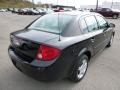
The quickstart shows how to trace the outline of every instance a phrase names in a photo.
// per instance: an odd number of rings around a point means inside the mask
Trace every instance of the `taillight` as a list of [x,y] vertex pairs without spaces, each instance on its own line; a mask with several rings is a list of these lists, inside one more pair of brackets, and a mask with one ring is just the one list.
[[36,59],[39,60],[50,61],[56,58],[60,55],[60,50],[56,48],[51,47],[44,45],[40,45],[40,47],[39,47]]

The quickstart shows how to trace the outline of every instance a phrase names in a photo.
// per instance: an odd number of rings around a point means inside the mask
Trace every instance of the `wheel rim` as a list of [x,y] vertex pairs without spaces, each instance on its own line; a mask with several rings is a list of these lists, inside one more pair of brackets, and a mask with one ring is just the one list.
[[115,15],[112,17],[116,19],[117,17],[117,15]]
[[87,64],[88,66],[87,61],[85,58],[82,62],[82,65],[78,67],[78,70],[77,77],[80,79],[84,76],[87,69]]

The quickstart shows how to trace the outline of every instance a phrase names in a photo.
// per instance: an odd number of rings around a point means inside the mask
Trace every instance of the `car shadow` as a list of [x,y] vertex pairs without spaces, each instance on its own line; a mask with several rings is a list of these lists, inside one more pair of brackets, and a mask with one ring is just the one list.
[[[0,85],[0,87],[5,87],[3,86],[6,85],[8,85],[7,88],[12,88],[9,90],[27,90],[29,87],[29,90],[38,90],[36,89],[43,90],[73,90],[73,88],[77,86],[77,85],[81,83],[82,82],[78,83],[75,83],[71,81],[70,81],[67,79],[60,80],[53,82],[42,82],[34,79],[22,73],[15,68],[12,64],[12,62],[8,68],[4,68],[4,71],[0,73],[2,73],[0,77],[0,81],[1,80],[0,83],[1,83],[2,80],[3,82],[4,80],[3,84],[4,82],[4,85],[1,84]],[[14,88],[19,88],[17,89]]]
[[99,59],[97,58],[101,57],[105,52],[106,51],[110,48],[108,48],[107,47],[99,51],[96,55],[92,57],[89,63],[89,67],[92,63],[93,64]]

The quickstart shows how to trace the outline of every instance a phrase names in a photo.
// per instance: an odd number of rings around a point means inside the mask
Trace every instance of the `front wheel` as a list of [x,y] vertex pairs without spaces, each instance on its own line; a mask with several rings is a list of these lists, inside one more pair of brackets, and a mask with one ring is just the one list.
[[82,80],[86,73],[88,67],[88,63],[89,59],[87,55],[83,55],[80,57],[78,57],[78,59],[75,64],[73,69],[72,73],[69,78],[71,81],[78,82]]
[[113,43],[114,36],[112,35],[110,40],[107,46],[107,47],[111,47]]

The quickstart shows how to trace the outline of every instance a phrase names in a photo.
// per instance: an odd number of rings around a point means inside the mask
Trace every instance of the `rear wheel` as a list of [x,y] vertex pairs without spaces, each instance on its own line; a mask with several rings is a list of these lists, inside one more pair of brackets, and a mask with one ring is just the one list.
[[118,15],[113,15],[113,19],[117,19],[118,17]]
[[88,67],[88,63],[89,59],[87,55],[83,55],[80,57],[78,57],[78,59],[74,66],[72,73],[69,78],[71,81],[78,82],[82,80],[86,73]]

